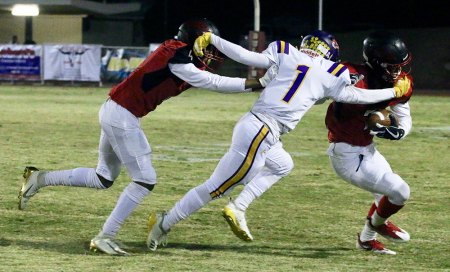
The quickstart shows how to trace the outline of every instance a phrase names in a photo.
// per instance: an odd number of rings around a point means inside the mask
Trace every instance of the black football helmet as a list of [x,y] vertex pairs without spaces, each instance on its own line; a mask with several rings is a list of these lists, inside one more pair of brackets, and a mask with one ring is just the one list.
[[407,74],[410,71],[404,67],[412,61],[412,57],[404,42],[397,36],[390,32],[386,31],[376,31],[368,35],[363,42],[363,56],[367,65],[373,69],[383,80],[390,83],[394,83],[397,79],[402,71],[404,69]]
[[300,51],[312,56],[321,56],[334,62],[339,62],[339,46],[334,36],[327,32],[320,30],[315,30],[310,34],[304,37],[301,42]]
[[[205,18],[200,19],[193,19],[186,21],[180,26],[176,39],[187,44],[191,47],[194,45],[195,40],[205,32],[210,32],[220,37],[220,33],[217,27],[212,22]],[[213,45],[210,45],[205,49],[204,56],[200,57],[197,57],[197,60],[205,67],[211,70],[213,70],[218,67],[223,60],[220,53]]]

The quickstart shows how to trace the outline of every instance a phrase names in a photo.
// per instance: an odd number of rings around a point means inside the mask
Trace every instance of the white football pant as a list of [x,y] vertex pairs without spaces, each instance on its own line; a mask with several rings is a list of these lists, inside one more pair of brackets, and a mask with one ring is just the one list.
[[126,167],[132,180],[149,184],[156,184],[156,172],[152,165],[151,158],[151,148],[145,135],[140,125],[140,120],[127,110],[112,100],[109,100],[103,104],[99,114],[99,120],[102,128],[101,133],[99,147],[99,158],[96,172],[108,180],[114,181],[120,173],[122,164]]
[[408,184],[398,175],[392,172],[390,165],[382,155],[377,150],[374,143],[365,147],[355,146],[345,143],[331,143],[328,149],[328,153],[332,167],[337,174],[343,179],[350,183],[374,194],[377,204],[381,195],[386,195],[391,203],[402,206],[409,199],[410,191]]
[[234,203],[240,210],[245,211],[251,203],[269,189],[283,177],[287,176],[295,166],[291,157],[284,149],[281,141],[279,141],[268,151],[264,166],[251,181],[246,184],[243,189],[235,199]]
[[255,177],[265,164],[267,155],[272,146],[278,141],[269,130],[268,127],[251,113],[246,113],[238,122],[233,130],[232,143],[227,153],[222,157],[210,178],[202,184],[192,189],[180,200],[175,205],[169,212],[163,222],[163,229],[169,229],[175,224],[207,204],[210,200],[229,194],[233,188],[239,184],[246,184]]

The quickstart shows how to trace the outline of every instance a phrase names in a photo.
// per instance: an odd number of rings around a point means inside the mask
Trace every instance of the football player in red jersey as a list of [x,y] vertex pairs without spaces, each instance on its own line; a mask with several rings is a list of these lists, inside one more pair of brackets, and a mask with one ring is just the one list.
[[[370,208],[364,228],[357,238],[357,248],[384,254],[396,254],[395,252],[386,248],[376,237],[377,233],[391,241],[398,242],[407,242],[410,238],[409,233],[387,220],[404,206],[410,195],[409,185],[397,174],[393,172],[389,164],[376,148],[373,139],[374,135],[384,139],[395,140],[403,139],[411,130],[412,122],[408,101],[412,94],[412,78],[404,68],[411,62],[411,55],[403,41],[395,34],[385,31],[374,31],[363,42],[363,55],[365,60],[364,64],[344,63],[348,68],[356,86],[361,88],[368,89],[391,87],[398,80],[405,77],[410,78],[411,84],[409,92],[402,97],[371,105],[358,105],[333,102],[329,105],[325,120],[328,131],[328,138],[330,142],[328,152],[332,167],[341,178],[352,184],[370,192],[374,195],[375,200]],[[369,130],[366,125],[366,117],[371,111],[390,107],[393,116],[391,126],[382,126]]]
[[279,67],[277,74],[265,88],[250,110],[235,125],[230,147],[221,159],[210,177],[204,182],[188,191],[168,212],[152,213],[148,220],[149,232],[146,245],[154,252],[161,245],[166,245],[168,233],[172,227],[214,200],[227,195],[238,185],[244,185],[243,191],[249,188],[248,194],[242,197],[247,204],[231,201],[223,210],[223,215],[235,235],[246,242],[254,240],[246,224],[244,207],[284,176],[288,175],[293,166],[292,159],[280,143],[280,138],[294,129],[308,110],[317,102],[329,97],[337,101],[359,104],[371,104],[403,96],[410,90],[409,79],[399,80],[390,88],[366,90],[351,85],[350,73],[344,65],[337,62],[339,58],[339,45],[332,34],[318,30],[303,38],[300,49],[284,41],[272,41],[262,53],[252,52],[210,33],[205,33],[197,39],[194,45],[194,53],[203,55],[202,49],[212,44],[228,57],[243,64],[259,68]]
[[217,27],[210,21],[206,19],[194,19],[184,22],[180,27],[176,39],[170,39],[162,43],[160,47],[155,51],[125,80],[111,89],[108,100],[102,105],[99,114],[101,129],[98,164],[96,168],[79,168],[52,172],[40,171],[34,167],[26,167],[24,174],[24,183],[19,194],[19,209],[24,210],[28,201],[41,187],[59,185],[105,189],[109,188],[120,173],[122,164],[126,167],[132,181],[123,191],[114,209],[104,224],[99,234],[91,240],[91,249],[101,251],[113,255],[126,255],[127,253],[114,239],[124,221],[152,190],[156,183],[156,173],[151,160],[151,148],[141,127],[139,118],[143,117],[153,110],[166,99],[178,95],[192,86],[201,88],[231,92],[244,92],[263,87],[270,81],[269,75],[271,70],[261,79],[251,79],[223,77],[207,71],[216,63],[220,61],[217,49],[212,45],[206,48],[204,57],[197,57],[192,54],[193,45],[196,38],[206,32],[210,32],[220,35]]

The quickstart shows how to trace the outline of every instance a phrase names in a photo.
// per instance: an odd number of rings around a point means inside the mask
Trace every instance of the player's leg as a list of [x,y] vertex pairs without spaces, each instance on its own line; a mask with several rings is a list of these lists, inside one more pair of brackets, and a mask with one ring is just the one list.
[[[128,127],[125,129],[115,127],[111,127],[111,140],[113,148],[120,160],[126,167],[130,176],[132,181],[122,192],[113,210],[105,222],[99,234],[91,241],[91,245],[97,245],[97,248],[109,254],[117,254],[121,255],[128,254],[118,244],[113,241],[122,225],[129,216],[151,191],[156,183],[156,173],[152,165],[151,158],[151,148],[144,133],[137,122],[134,127]],[[109,245],[113,242],[116,247],[112,252],[105,251],[98,241],[102,242],[107,241]],[[103,172],[100,168],[98,172]]]
[[278,141],[268,152],[265,162],[265,166],[250,182],[246,184],[244,188],[234,201],[234,203],[240,210],[245,211],[254,200],[259,197],[273,185],[282,178],[286,176],[290,173],[294,166],[293,160],[289,154],[283,147],[281,141]]
[[376,209],[372,206],[369,212],[371,214],[368,218],[365,229],[369,228],[375,231],[391,241],[400,242],[404,242],[409,241],[409,233],[396,226],[391,222],[386,220],[399,211],[405,204],[409,198],[410,192],[408,184],[399,176],[392,172],[391,168],[386,160],[376,149],[372,156],[368,156],[361,166],[361,174],[360,179],[354,178],[355,182],[359,182],[360,186],[373,193],[376,199]]
[[165,216],[160,216],[152,215],[149,220],[150,231],[147,242],[148,247],[152,250],[155,250],[172,226],[184,219],[207,204],[212,200],[223,196],[229,194],[236,185],[245,183],[253,177],[263,167],[266,155],[266,153],[274,143],[274,139],[265,125],[251,114],[246,114],[237,124],[233,132],[232,144],[229,150],[222,158],[210,178],[202,184],[192,189],[182,197]]
[[[294,165],[291,156],[283,149],[281,141],[279,141],[268,151],[265,163],[265,167],[261,169],[251,181],[245,185],[243,189],[235,200],[231,200],[223,210],[223,214],[235,234],[237,233],[239,238],[245,241],[251,241],[253,238],[248,228],[245,216],[245,212],[249,205],[283,177],[288,175],[291,171]],[[234,218],[234,220],[230,220],[230,218]]]
[[[77,168],[68,170],[50,171],[40,171],[36,168],[32,167],[26,167],[23,175],[24,181],[21,189],[19,193],[19,209],[24,210],[30,198],[36,194],[41,188],[48,186],[65,186],[84,187],[100,189],[106,189],[110,187],[120,172],[120,161],[113,151],[107,135],[102,128],[99,144],[99,164],[96,171],[94,168]],[[103,169],[99,173],[98,169]]]
[[[395,196],[400,188],[404,182],[398,180],[384,179],[390,177],[392,172],[389,165],[382,155],[371,146],[364,148],[355,148],[345,144],[331,144],[329,151],[331,163],[334,170],[340,177],[352,184],[370,192],[381,195]],[[358,235],[357,247],[362,249],[371,250],[377,253],[388,254],[396,254],[387,248],[375,238],[376,234],[373,228],[366,224],[363,229],[361,236]]]

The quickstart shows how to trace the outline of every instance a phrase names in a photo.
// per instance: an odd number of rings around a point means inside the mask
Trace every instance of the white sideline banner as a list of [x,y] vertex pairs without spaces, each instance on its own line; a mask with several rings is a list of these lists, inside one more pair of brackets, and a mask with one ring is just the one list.
[[44,44],[44,80],[78,81],[100,81],[101,57],[101,45],[64,44]]

